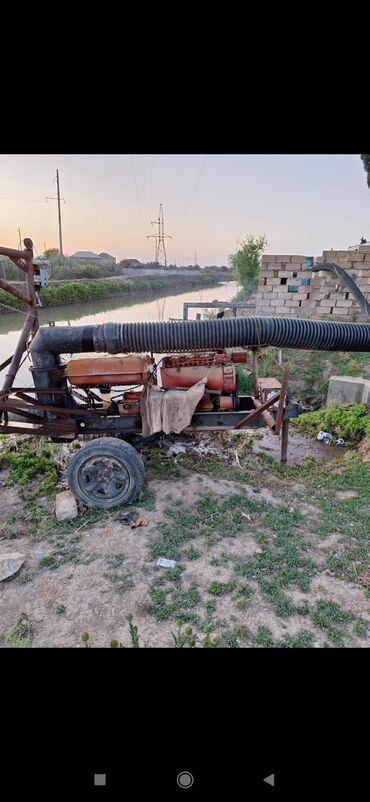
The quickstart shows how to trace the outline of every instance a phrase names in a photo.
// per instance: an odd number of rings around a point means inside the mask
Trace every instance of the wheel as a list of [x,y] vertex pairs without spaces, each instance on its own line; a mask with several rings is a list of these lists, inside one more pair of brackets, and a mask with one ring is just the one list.
[[124,441],[110,437],[103,437],[92,441],[85,445],[72,456],[67,469],[68,481],[71,490],[77,499],[87,506],[102,509],[107,509],[127,504],[134,500],[138,496],[144,481],[144,465],[141,457],[132,446]]

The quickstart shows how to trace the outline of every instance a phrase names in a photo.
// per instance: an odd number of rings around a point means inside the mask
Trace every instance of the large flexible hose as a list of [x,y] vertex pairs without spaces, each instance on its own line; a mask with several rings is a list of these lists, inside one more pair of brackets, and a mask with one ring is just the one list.
[[276,317],[246,317],[237,319],[229,318],[220,320],[177,322],[110,324],[93,327],[93,350],[110,353],[139,352],[147,351],[163,353],[192,349],[203,350],[231,347],[272,346],[313,350],[370,351],[370,326],[365,323],[347,323]]
[[[276,317],[247,317],[202,321],[108,324],[77,327],[41,327],[30,346],[33,364],[33,374],[35,386],[45,388],[67,388],[67,381],[60,372],[60,354],[84,353],[88,352],[123,353],[142,352],[167,353],[190,350],[208,350],[230,347],[272,346],[311,350],[352,351],[370,351],[370,325],[365,323],[346,323]],[[39,400],[45,403],[64,404],[63,396],[39,394]]]

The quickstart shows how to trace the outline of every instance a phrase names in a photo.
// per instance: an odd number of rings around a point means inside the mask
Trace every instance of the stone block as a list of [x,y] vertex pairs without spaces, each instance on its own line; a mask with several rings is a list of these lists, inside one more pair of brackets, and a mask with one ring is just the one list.
[[77,504],[76,500],[74,496],[71,492],[67,490],[57,494],[55,501],[55,513],[57,520],[72,519],[78,517],[78,511]]

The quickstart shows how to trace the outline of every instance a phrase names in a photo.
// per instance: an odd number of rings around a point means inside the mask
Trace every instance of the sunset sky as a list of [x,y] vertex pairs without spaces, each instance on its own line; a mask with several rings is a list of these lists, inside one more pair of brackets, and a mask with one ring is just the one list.
[[362,235],[370,241],[370,193],[359,155],[58,155],[0,155],[0,244],[18,248],[18,231],[32,238],[39,254],[47,247],[59,247],[57,201],[44,199],[57,193],[53,178],[59,168],[62,206],[63,250],[69,255],[77,250],[106,251],[120,259],[133,256],[145,262],[154,259],[154,241],[145,236],[155,232],[151,223],[158,215],[159,203],[163,202],[166,230],[174,238],[166,240],[168,261],[183,264],[193,263],[196,252],[198,264],[225,264],[237,241],[247,234],[264,234],[268,241],[267,253],[319,256],[324,248],[344,249],[359,242]]

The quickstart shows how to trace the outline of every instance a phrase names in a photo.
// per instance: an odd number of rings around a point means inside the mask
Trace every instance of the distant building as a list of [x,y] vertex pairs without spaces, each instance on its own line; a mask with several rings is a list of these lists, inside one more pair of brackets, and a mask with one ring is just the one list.
[[116,258],[108,253],[103,252],[99,254],[99,257],[102,261],[116,264]]
[[85,260],[91,262],[91,261],[95,261],[99,262],[102,261],[101,257],[95,253],[90,251],[78,251],[76,252],[70,256],[71,259],[75,259],[81,261]]

